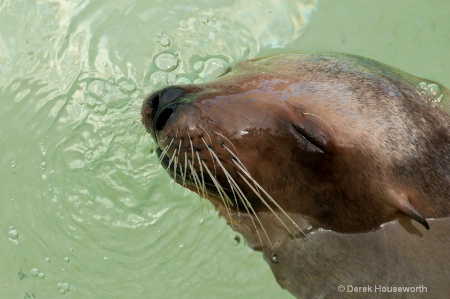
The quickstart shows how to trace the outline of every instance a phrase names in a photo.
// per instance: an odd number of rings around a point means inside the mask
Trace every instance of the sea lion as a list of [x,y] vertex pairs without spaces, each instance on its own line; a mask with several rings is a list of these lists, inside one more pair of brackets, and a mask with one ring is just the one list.
[[321,53],[317,54],[284,54],[240,63],[225,75],[213,82],[197,85],[167,87],[148,96],[142,107],[142,122],[158,144],[156,151],[162,164],[175,181],[210,200],[232,228],[243,234],[252,248],[262,251],[280,285],[299,298],[350,296],[389,292],[389,296],[421,295],[420,289],[393,291],[390,287],[423,287],[428,297],[449,294],[450,258],[448,251],[450,243],[450,116],[436,103],[449,101],[447,89],[369,59],[350,55]]

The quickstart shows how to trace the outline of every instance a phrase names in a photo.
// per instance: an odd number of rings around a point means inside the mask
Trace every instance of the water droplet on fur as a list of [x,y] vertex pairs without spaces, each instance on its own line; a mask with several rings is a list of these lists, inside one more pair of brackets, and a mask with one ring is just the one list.
[[428,84],[426,82],[422,82],[416,87],[416,91],[421,95],[425,95],[427,90]]
[[156,57],[155,62],[156,66],[161,70],[166,71],[171,71],[178,67],[179,63],[179,61],[177,57],[171,54],[167,53],[163,53]]
[[280,262],[279,261],[279,258],[277,254],[276,253],[272,253],[270,257],[271,261],[271,262],[276,263]]
[[433,102],[438,103],[442,98],[443,97],[442,92],[439,86],[433,83],[428,85],[426,93],[428,99]]
[[416,88],[417,93],[426,101],[432,104],[436,104],[440,102],[443,97],[443,93],[438,85],[433,83],[429,84],[426,82],[421,82]]

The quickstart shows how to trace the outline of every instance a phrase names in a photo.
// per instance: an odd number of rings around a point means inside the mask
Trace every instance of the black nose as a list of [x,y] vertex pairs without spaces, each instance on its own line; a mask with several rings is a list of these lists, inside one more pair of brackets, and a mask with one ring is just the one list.
[[147,117],[148,124],[154,132],[163,130],[166,124],[170,117],[176,110],[179,104],[183,102],[181,99],[183,94],[183,89],[176,87],[171,87],[158,91],[150,95],[147,99],[144,104],[143,111],[143,118]]

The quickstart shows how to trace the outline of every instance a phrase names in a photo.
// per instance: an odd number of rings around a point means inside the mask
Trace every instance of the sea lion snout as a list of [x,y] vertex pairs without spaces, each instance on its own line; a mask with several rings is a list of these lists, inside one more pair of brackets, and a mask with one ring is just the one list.
[[179,105],[190,101],[184,98],[183,99],[184,90],[178,87],[169,87],[164,89],[157,91],[149,95],[144,104],[142,110],[142,121],[146,128],[148,132],[155,134],[155,133],[163,130],[167,122],[174,112],[178,109]]

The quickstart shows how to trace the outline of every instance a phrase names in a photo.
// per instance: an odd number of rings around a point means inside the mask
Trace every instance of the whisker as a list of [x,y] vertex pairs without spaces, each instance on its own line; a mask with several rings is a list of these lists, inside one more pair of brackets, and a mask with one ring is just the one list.
[[[249,215],[253,214],[255,217],[266,237],[272,249],[274,249],[273,245],[264,227],[257,214],[250,203],[241,190],[239,186],[225,168],[220,161],[217,156],[212,150],[211,153],[215,158],[217,162],[222,169],[227,179],[229,184],[232,189],[232,191],[234,185],[237,189],[236,190],[240,196],[241,202],[243,203],[244,207]],[[262,246],[263,246],[262,238],[261,237],[258,231],[258,229],[252,217],[250,217],[251,220]],[[237,200],[235,196],[236,204],[237,206]],[[253,213],[250,213],[250,209],[251,211]],[[234,191],[233,191],[233,195],[234,195]]]
[[[225,144],[224,147],[233,157],[236,164],[237,161],[242,168],[244,172],[249,173],[249,172],[246,168],[245,166],[241,161],[236,154],[231,151]],[[258,189],[257,188],[257,193],[260,194]],[[255,186],[256,188],[256,185]]]
[[157,141],[157,146],[159,149],[168,137],[168,132],[169,134],[172,130],[171,128],[170,130],[164,133],[164,135],[165,137],[161,140],[158,142]]
[[187,153],[188,152],[184,151],[184,165],[183,180],[183,186],[187,185],[186,184],[186,180],[187,166]]
[[170,160],[169,159],[168,168],[170,169],[171,164],[173,163],[174,159],[177,154],[177,149],[175,149]]
[[179,159],[179,155],[181,151],[182,140],[180,138],[179,143],[178,149],[175,149],[175,150],[177,153],[177,157],[175,157],[175,162],[174,166],[175,164],[174,173],[174,180],[176,181],[177,172],[177,168],[179,167],[181,171],[182,168],[180,164],[178,163]]
[[191,147],[191,162],[192,160],[194,164],[195,163],[194,150],[194,148],[191,137],[190,136],[189,132],[187,132],[188,138],[189,138],[189,142]]
[[200,157],[198,151],[196,151],[196,153],[199,165],[200,171],[202,182],[202,191],[203,191],[202,195],[205,199],[206,197],[205,193],[206,191],[206,187],[204,179],[203,169]]
[[159,163],[155,166],[154,171],[155,171],[159,168],[161,164],[165,154],[168,150],[170,146],[170,144],[168,145],[163,149],[162,154],[158,157],[158,161]]
[[[207,166],[203,160],[202,163],[204,167],[208,173],[215,186],[219,192],[220,195],[221,193],[226,195],[226,194],[221,185],[211,173],[208,167]],[[226,206],[228,209],[229,205],[233,205],[233,204],[230,199],[226,196],[227,201],[224,201],[225,206]],[[222,199],[224,200],[223,197]],[[222,195],[221,196],[222,198]]]
[[213,131],[213,133],[215,133],[217,135],[221,136],[223,138],[229,142],[227,143],[230,143],[234,149],[235,152],[237,156],[237,153],[238,155],[237,150],[232,142],[226,137],[222,134],[216,131]]
[[203,130],[208,137],[209,140],[211,144],[213,143],[211,138],[210,137],[210,136],[206,130],[202,127],[199,125],[196,126]]
[[[213,156],[212,157],[211,152],[208,153],[210,153],[214,168],[214,171],[215,175],[217,174],[215,162]],[[208,149],[209,152],[210,148],[202,136],[201,139],[205,145],[206,149]]]
[[248,172],[248,171],[238,157],[238,156],[225,145],[224,146],[224,147],[233,157],[236,161],[237,162],[238,162],[243,169]]
[[200,181],[196,172],[194,166],[192,162],[192,160],[189,160],[188,164],[190,168],[190,175],[192,178],[196,187],[198,195],[199,193],[200,195],[200,187],[199,185]]
[[[202,163],[205,169],[208,173],[215,186],[218,191],[220,197],[222,201],[227,212],[228,217],[230,220],[230,224],[233,228],[232,222],[232,219],[229,206],[233,204],[226,194],[220,184],[216,179],[211,173],[209,169],[203,160]],[[225,194],[225,199],[224,197]]]
[[[269,200],[272,204],[274,204],[283,215],[290,221],[291,221],[295,228],[296,228],[304,235],[306,235],[299,227],[297,224],[285,211],[265,190],[265,189],[256,182],[249,173],[240,167],[239,163],[236,163],[233,158],[233,161],[243,172],[252,182],[256,186],[260,189]],[[280,222],[287,230],[294,238],[296,236],[295,235],[287,226],[284,222],[267,202],[255,189],[245,177],[239,172],[237,173],[258,196],[262,202],[272,213]]]
[[169,145],[166,146],[162,152],[159,158],[160,158],[160,161],[159,162],[161,163],[168,150],[171,146],[173,142],[176,139],[172,138],[171,143],[170,141]]

